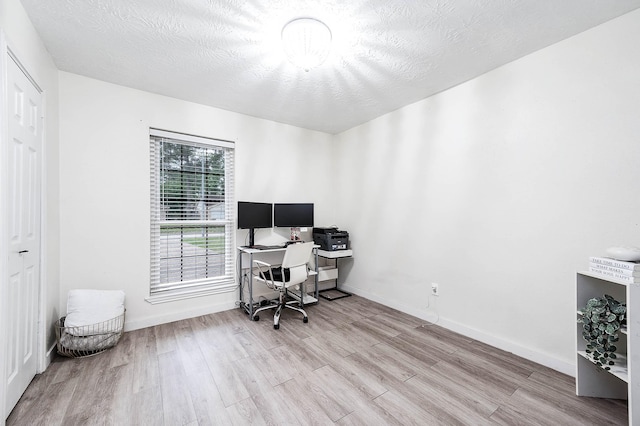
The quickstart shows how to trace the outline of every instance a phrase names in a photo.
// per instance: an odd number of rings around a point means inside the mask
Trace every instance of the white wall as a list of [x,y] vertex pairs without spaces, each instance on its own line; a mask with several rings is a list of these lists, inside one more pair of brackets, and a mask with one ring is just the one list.
[[45,263],[41,273],[46,287],[42,305],[45,311],[43,316],[46,326],[45,346],[48,350],[55,341],[53,324],[59,317],[59,259],[58,255],[59,233],[59,211],[58,200],[59,196],[58,161],[58,71],[26,14],[19,0],[0,0],[0,28],[5,35],[9,47],[41,88],[45,97],[45,135],[43,157],[45,171],[44,176],[44,223],[43,230],[45,245],[42,251]]
[[[640,49],[640,11],[636,11],[507,65],[457,87],[394,112],[336,136],[334,146],[334,169],[340,182],[337,223],[351,233],[355,259],[344,268],[347,273],[344,286],[360,294],[471,335],[569,373],[573,372],[576,313],[574,294],[576,270],[587,270],[588,255],[601,255],[608,246],[628,244],[640,245],[640,200],[636,187],[640,179],[640,83]],[[440,296],[428,298],[432,281],[440,284]]]
[[[63,311],[67,292],[74,288],[124,289],[126,293],[127,330],[235,307],[238,296],[232,293],[153,305],[143,299],[148,296],[150,263],[149,162],[149,127],[236,141],[236,194],[238,200],[272,202],[314,202],[317,223],[330,221],[332,204],[325,202],[333,189],[325,185],[332,138],[328,135],[127,88],[68,73],[60,72],[61,151],[60,156],[61,205],[61,237],[60,258],[61,280],[61,307]],[[256,241],[267,243],[284,238],[265,229],[257,232]],[[238,231],[237,245],[243,244],[247,231]]]

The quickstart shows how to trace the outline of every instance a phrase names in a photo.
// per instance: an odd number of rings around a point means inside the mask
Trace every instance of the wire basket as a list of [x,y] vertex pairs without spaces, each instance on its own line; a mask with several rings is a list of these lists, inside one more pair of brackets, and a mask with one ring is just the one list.
[[124,324],[125,314],[124,311],[121,315],[103,322],[85,326],[71,327],[64,327],[66,316],[61,318],[56,322],[55,327],[57,343],[57,352],[61,355],[68,357],[75,358],[85,357],[95,355],[115,346],[122,336],[124,329]]

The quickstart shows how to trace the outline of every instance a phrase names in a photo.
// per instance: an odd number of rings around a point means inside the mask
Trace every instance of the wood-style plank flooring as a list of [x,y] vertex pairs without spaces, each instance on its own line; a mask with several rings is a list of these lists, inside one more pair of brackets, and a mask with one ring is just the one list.
[[353,296],[306,307],[310,322],[304,325],[298,312],[285,311],[279,330],[273,330],[271,313],[263,311],[260,322],[251,322],[240,309],[203,316],[126,333],[116,347],[97,356],[81,359],[56,358],[45,372],[35,378],[7,420],[8,425],[426,425],[588,425],[627,424],[626,401],[576,397],[573,378],[360,297]]

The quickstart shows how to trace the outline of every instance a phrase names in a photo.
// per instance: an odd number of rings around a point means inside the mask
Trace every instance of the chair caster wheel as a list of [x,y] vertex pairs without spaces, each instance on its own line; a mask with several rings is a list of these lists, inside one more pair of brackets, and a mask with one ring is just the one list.
[[303,323],[308,323],[308,317],[304,317],[303,319]]
[[259,318],[259,316],[254,316],[253,319],[253,321],[259,321],[260,316]]
[[279,324],[274,324],[274,329],[278,330],[279,328]]

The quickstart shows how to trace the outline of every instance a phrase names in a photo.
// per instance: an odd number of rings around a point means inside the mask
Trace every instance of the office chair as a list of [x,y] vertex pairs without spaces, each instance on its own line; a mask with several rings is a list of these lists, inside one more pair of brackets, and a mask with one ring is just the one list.
[[[279,329],[280,316],[283,308],[291,309],[299,312],[303,314],[303,322],[308,323],[308,316],[302,307],[294,306],[300,302],[294,301],[285,302],[287,290],[292,287],[297,287],[306,281],[309,275],[309,270],[307,264],[310,258],[314,243],[310,242],[302,243],[291,244],[287,246],[281,266],[275,266],[259,260],[253,260],[255,267],[253,270],[254,278],[265,283],[268,287],[278,291],[279,295],[278,302],[272,301],[269,305],[259,308],[253,313],[252,320],[259,321],[258,313],[268,309],[276,309],[274,316],[274,329]],[[299,295],[303,297],[302,290]]]

